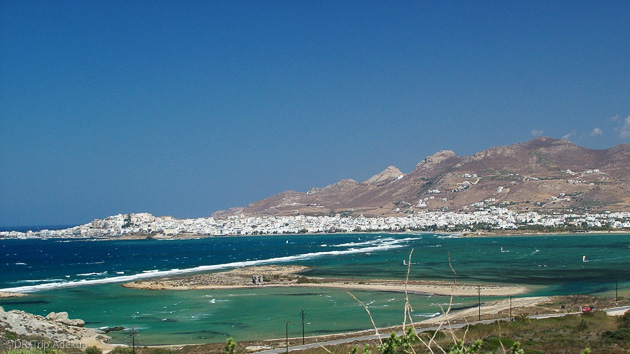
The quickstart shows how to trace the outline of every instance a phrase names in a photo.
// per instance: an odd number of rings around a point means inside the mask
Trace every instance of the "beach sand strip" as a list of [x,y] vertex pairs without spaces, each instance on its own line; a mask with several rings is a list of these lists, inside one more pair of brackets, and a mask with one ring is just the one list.
[[[219,289],[255,288],[266,287],[299,287],[332,288],[348,290],[367,291],[405,292],[405,280],[399,280],[324,278],[307,277],[298,274],[309,269],[308,267],[298,266],[284,266],[270,265],[266,266],[239,268],[225,272],[201,274],[186,276],[159,278],[122,284],[126,287],[151,290],[186,290]],[[406,288],[409,293],[434,295],[477,296],[480,290],[482,296],[501,296],[516,295],[526,293],[529,289],[525,287],[516,285],[456,283],[444,281],[420,281],[414,280],[407,283]],[[262,278],[260,282],[255,281]]]

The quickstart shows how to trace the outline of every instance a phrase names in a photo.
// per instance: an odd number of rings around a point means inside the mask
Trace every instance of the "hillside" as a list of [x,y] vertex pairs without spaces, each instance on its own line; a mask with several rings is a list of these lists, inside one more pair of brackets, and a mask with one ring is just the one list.
[[527,142],[506,146],[494,147],[470,156],[457,156],[453,151],[440,151],[422,160],[411,173],[404,174],[393,165],[363,182],[346,179],[322,188],[314,188],[308,192],[287,191],[243,207],[217,212],[212,216],[219,217],[234,215],[329,215],[333,214],[374,216],[401,215],[427,210],[469,211],[494,205],[518,211],[534,210],[539,211],[630,211],[630,144],[621,144],[606,150],[596,150],[580,147],[568,141],[542,137]]

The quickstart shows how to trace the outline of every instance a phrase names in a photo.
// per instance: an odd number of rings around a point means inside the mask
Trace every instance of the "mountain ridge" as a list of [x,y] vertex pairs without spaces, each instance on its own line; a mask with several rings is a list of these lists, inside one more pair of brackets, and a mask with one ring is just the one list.
[[217,212],[212,216],[221,217],[233,215],[261,216],[270,215],[332,215],[397,216],[429,210],[460,211],[465,212],[492,206],[501,206],[517,211],[612,211],[630,211],[630,144],[620,144],[606,150],[598,150],[581,147],[569,141],[544,137],[540,137],[529,141],[505,146],[492,147],[469,156],[459,156],[449,150],[442,150],[421,160],[410,173],[405,174],[392,165],[361,183],[351,179],[344,179],[322,188],[314,188],[307,192],[286,191],[245,206]]

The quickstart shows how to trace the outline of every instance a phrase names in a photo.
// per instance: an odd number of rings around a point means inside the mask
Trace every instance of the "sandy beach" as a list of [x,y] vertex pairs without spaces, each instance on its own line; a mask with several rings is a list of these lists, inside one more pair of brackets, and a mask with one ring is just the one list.
[[[479,308],[477,307],[467,309],[449,312],[447,316],[440,316],[420,322],[422,324],[431,324],[442,323],[446,321],[456,322],[466,318],[470,318],[474,319],[479,313]],[[511,301],[511,307],[515,314],[524,309],[530,310],[536,306],[550,301],[551,298],[547,297],[525,297],[523,298],[513,298]],[[510,300],[504,299],[495,301],[483,303],[481,307],[481,314],[484,318],[493,316],[510,309]]]
[[[309,268],[300,266],[284,266],[268,265],[270,266],[251,267],[235,269],[227,272],[201,274],[190,276],[162,278],[123,284],[124,287],[152,290],[189,290],[212,289],[227,289],[269,287],[298,287],[331,288],[366,291],[405,292],[420,294],[466,296],[477,296],[481,290],[481,296],[503,296],[523,294],[527,292],[528,288],[516,285],[456,283],[440,281],[409,281],[405,286],[405,281],[401,280],[357,279],[335,278],[317,278],[303,276],[299,274]],[[254,277],[263,277],[261,282],[255,283]]]

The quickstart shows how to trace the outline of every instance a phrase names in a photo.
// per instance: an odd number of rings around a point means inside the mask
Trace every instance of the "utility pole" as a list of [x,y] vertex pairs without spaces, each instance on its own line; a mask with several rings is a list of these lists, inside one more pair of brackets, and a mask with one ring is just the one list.
[[288,324],[291,322],[289,321],[285,321],[286,331],[286,352],[287,354],[289,350],[288,333]]
[[477,288],[478,292],[478,320],[481,321],[481,305],[480,298],[481,290],[479,284]]
[[304,324],[305,316],[304,310],[303,308],[301,312],[302,326],[302,343],[304,346],[305,342],[305,322]]
[[136,334],[135,327],[132,327],[131,331],[132,343],[132,353],[136,354],[135,353],[135,336]]
[[514,296],[510,295],[509,296],[509,318],[511,322],[512,320],[512,297]]

